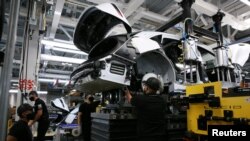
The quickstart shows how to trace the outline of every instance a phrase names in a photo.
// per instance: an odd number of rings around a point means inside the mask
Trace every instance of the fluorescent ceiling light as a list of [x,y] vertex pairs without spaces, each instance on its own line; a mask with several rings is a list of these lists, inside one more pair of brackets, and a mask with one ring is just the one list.
[[67,57],[56,56],[44,54],[41,54],[41,60],[49,61],[62,62],[67,63],[80,64],[84,62],[85,61],[87,60],[85,59],[79,59]]
[[51,49],[57,51],[71,53],[76,54],[87,55],[87,54],[79,50],[75,50],[62,48],[58,47],[50,46],[46,45],[45,48],[46,49],[50,50]]
[[48,92],[46,91],[37,91],[38,94],[48,94]]
[[71,76],[67,75],[56,74],[44,73],[40,73],[37,75],[41,78],[46,78],[59,79],[66,79],[66,80],[71,78],[69,77]]
[[176,66],[179,68],[184,69],[184,65],[179,63],[176,63]]
[[50,82],[54,83],[54,82],[58,81],[58,83],[63,83],[64,84],[69,82],[69,80],[63,80],[57,79],[59,80],[54,79],[50,79],[40,78],[37,80],[40,82],[46,82],[46,83]]
[[41,39],[41,44],[44,44],[45,45],[58,47],[66,49],[70,49],[80,51],[73,43],[73,42],[58,41],[52,40]]
[[10,88],[9,93],[18,93],[18,90],[11,89]]
[[[10,88],[9,93],[18,93],[18,90],[16,89],[11,89]],[[49,92],[45,91],[37,91],[38,94],[47,94]]]
[[64,66],[72,66],[72,64],[70,63],[60,63]]
[[246,4],[246,5],[250,6],[250,1],[248,0],[242,0],[240,1]]
[[12,79],[11,82],[17,82],[18,84],[19,80],[17,79]]
[[57,11],[55,11],[54,14],[57,15],[61,15],[61,12]]
[[17,83],[15,83],[11,85],[15,86],[19,86],[19,84]]

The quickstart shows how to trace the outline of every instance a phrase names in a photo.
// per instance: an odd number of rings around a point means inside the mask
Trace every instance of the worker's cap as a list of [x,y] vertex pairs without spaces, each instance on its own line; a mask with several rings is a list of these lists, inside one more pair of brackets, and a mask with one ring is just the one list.
[[33,111],[33,107],[30,105],[26,103],[21,105],[20,105],[17,110],[17,113],[20,118],[22,116],[22,112],[23,113],[27,111]]
[[33,95],[38,96],[38,93],[35,91],[30,91],[29,95]]
[[160,82],[157,78],[153,77],[148,78],[145,82],[144,80],[143,83],[152,89],[156,91],[159,90],[160,86]]

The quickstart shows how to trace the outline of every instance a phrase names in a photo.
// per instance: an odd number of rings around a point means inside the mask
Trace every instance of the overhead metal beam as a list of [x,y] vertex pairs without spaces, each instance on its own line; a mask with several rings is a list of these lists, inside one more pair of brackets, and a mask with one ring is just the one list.
[[70,63],[75,64],[80,64],[84,62],[85,61],[87,60],[83,59],[79,59],[67,57],[56,56],[44,54],[41,54],[41,60],[53,61],[58,62]]
[[69,75],[73,72],[69,71],[66,71],[54,69],[46,69],[45,72],[50,73],[55,73],[62,74]]
[[216,40],[218,40],[218,34],[215,33],[211,31],[209,31],[205,29],[195,26],[193,26],[193,28],[194,32],[200,35],[206,36]]
[[195,11],[198,15],[198,16],[202,22],[205,26],[208,26],[208,23],[204,17],[203,14],[198,11],[195,10]]
[[70,4],[79,6],[84,7],[88,7],[89,5],[79,1],[75,0],[66,0],[65,2]]
[[183,9],[181,8],[177,8],[173,10],[169,16],[171,18],[175,16],[177,14],[183,11]]
[[178,3],[174,4],[170,7],[165,7],[165,9],[161,11],[163,11],[164,12],[159,12],[163,15],[165,15],[171,12],[175,9],[180,8],[178,4],[176,4]]
[[54,15],[51,28],[50,34],[49,36],[50,38],[54,38],[58,27],[60,21],[61,15],[65,1],[66,0],[57,0],[55,8]]
[[166,22],[170,20],[170,18],[160,14],[149,11],[146,11],[146,9],[141,7],[136,10],[136,14],[129,18],[130,24],[133,25],[137,21],[142,18],[149,19],[147,20],[158,22],[156,23],[161,23]]
[[230,45],[238,43],[246,43],[250,42],[250,37],[245,37],[247,38],[243,38],[233,42],[228,45]]
[[[105,0],[106,3],[113,3],[118,6],[118,7],[122,9],[122,8],[126,8],[127,6],[127,4],[125,3],[120,2],[116,0]],[[86,0],[89,2],[90,2],[97,4],[101,4],[105,2],[102,0]]]
[[236,0],[228,0],[230,1],[226,1],[221,5],[221,9],[224,10],[225,10],[225,8],[231,5],[236,2],[238,1]]
[[[238,14],[238,9],[243,9],[245,6],[245,4],[241,3],[237,5],[236,5],[232,8],[227,10],[228,14],[229,13],[236,11],[237,8],[237,12],[234,12]],[[249,11],[249,6],[248,9]]]
[[244,13],[238,16],[241,18],[245,18],[243,17],[248,16],[250,15],[250,11]]
[[172,20],[168,22],[156,30],[157,31],[163,32],[164,31],[172,27],[183,20],[183,15],[182,14]]
[[70,76],[68,75],[64,75],[54,74],[44,73],[40,73],[38,74],[39,78],[48,78],[61,79],[70,79]]
[[76,54],[80,54],[86,56],[87,56],[86,53],[83,52],[79,50],[76,50],[66,49],[58,47],[50,46],[46,45],[45,48],[47,50],[56,51],[68,53]]
[[133,25],[138,21],[140,20],[138,19],[141,19],[143,15],[142,14],[141,12],[145,9],[143,8],[138,8],[140,9],[136,10],[136,14],[133,15],[133,17],[131,16],[128,18],[129,22],[131,25],[132,26]]
[[128,5],[125,12],[124,13],[125,16],[128,17],[133,13],[143,4],[145,0],[131,0],[128,4]]
[[231,36],[232,37],[234,38],[235,36],[238,32],[238,30],[234,30],[234,31]]
[[[232,15],[227,12],[223,11],[220,11],[226,15],[223,18],[222,22],[225,24],[231,25],[234,29],[241,30],[241,31],[250,28],[250,24],[247,24],[249,23],[243,21],[242,19],[236,18],[236,17]],[[219,8],[210,3],[206,2],[203,0],[195,0],[195,3],[193,5],[193,9],[194,9],[200,12],[201,13],[205,14],[212,17],[214,15],[218,12]]]
[[141,17],[148,19],[152,21],[155,21],[159,23],[162,23],[170,20],[171,19],[167,17],[150,11],[143,11],[142,14],[143,16]]
[[199,20],[202,15],[200,14],[198,14],[198,15],[194,21],[194,24],[196,24]]
[[72,40],[74,39],[72,37],[65,28],[61,25],[59,25],[59,27],[71,41]]
[[[170,18],[157,13],[152,12],[150,11],[146,11],[145,8],[139,7],[140,3],[143,3],[144,0],[139,0],[141,1],[130,1],[137,4],[136,14],[131,18],[129,18],[131,22],[129,23],[132,25],[136,22],[135,19],[139,20],[139,19],[143,17],[143,18],[155,21],[159,23],[165,22],[169,20]],[[63,26],[71,27],[75,27],[77,23],[78,20],[73,18],[61,17],[60,20],[59,24]],[[116,2],[114,3],[117,4],[119,8],[124,9],[126,10],[127,11],[124,12],[128,14],[126,15],[133,14],[133,10],[128,11],[128,10],[125,9],[129,8],[129,5],[127,4],[123,4],[119,2],[120,3]],[[92,2],[98,4],[103,3],[103,1],[101,0],[89,0],[87,1]],[[133,9],[135,9],[136,6],[134,6],[130,8]],[[112,0],[110,0],[110,2],[115,2]],[[179,10],[176,11],[179,12]],[[182,10],[181,8],[180,10]]]
[[73,18],[71,18],[61,17],[60,20],[60,25],[62,25],[70,27],[76,27],[77,23],[77,19]]

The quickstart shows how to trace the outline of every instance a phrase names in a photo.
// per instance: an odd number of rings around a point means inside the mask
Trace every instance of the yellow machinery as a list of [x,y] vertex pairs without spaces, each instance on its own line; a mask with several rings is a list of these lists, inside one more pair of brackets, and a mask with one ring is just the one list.
[[187,111],[187,121],[188,131],[201,135],[208,135],[207,128],[208,125],[223,125],[244,124],[248,124],[250,121],[250,111],[249,113],[250,105],[250,92],[248,88],[244,89],[238,88],[230,88],[224,89],[222,82],[212,82],[214,83],[198,84],[191,86],[186,86],[186,94],[189,98],[189,107]]

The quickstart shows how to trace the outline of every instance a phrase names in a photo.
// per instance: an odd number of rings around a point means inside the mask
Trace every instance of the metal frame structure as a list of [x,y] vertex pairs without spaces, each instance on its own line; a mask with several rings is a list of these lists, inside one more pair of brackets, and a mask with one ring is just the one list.
[[3,116],[0,116],[0,140],[4,141],[6,137],[7,130],[7,121],[9,97],[8,96],[10,84],[12,68],[13,63],[14,52],[16,40],[15,39],[17,38],[13,38],[11,37],[16,37],[17,29],[18,16],[20,4],[20,0],[11,0],[11,8],[10,15],[11,15],[9,23],[10,25],[8,30],[9,32],[7,40],[6,54],[9,54],[5,56],[3,67],[4,65],[3,70],[1,74],[0,90],[0,109],[2,113]]

